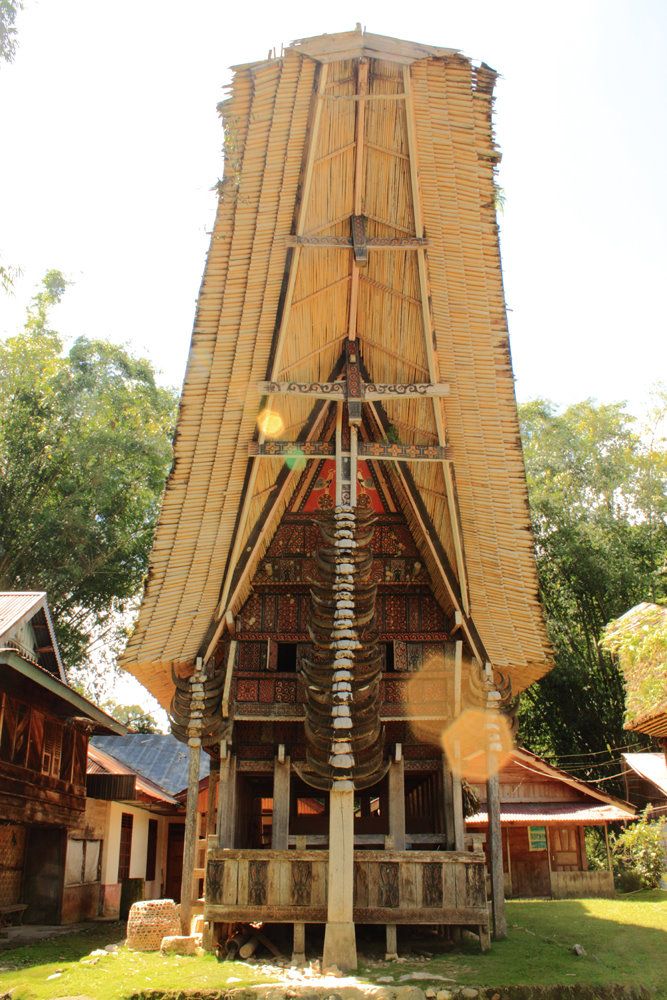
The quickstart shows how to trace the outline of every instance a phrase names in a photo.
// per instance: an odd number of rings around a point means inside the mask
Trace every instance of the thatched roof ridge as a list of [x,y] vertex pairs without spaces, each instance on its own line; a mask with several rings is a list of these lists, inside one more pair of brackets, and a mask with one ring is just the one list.
[[[491,97],[495,74],[454,52],[353,32],[295,42],[281,57],[238,69],[224,107],[226,160],[219,207],[200,294],[177,431],[175,457],[154,542],[149,579],[138,623],[122,662],[165,703],[172,691],[168,666],[206,654],[228,615],[235,616],[250,591],[252,572],[265,551],[298,479],[279,459],[248,459],[248,445],[257,438],[258,384],[263,379],[310,382],[327,380],[340,362],[351,308],[351,254],[335,244],[348,235],[356,198],[362,197],[368,237],[397,247],[372,252],[358,284],[356,330],[364,368],[375,383],[448,382],[451,395],[433,400],[391,399],[378,408],[378,424],[366,421],[362,434],[377,441],[390,432],[406,444],[448,444],[452,462],[398,465],[389,471],[444,608],[461,616],[466,635],[479,654],[510,674],[516,691],[549,670],[550,654],[540,607],[510,361],[494,204],[493,166],[498,156],[491,131]],[[306,397],[285,396],[271,406],[280,414],[286,441],[321,435],[325,411]],[[355,188],[358,52],[370,61],[368,91],[364,104],[362,193]],[[408,251],[400,244],[425,238],[426,247]],[[375,57],[360,51],[372,42]]]

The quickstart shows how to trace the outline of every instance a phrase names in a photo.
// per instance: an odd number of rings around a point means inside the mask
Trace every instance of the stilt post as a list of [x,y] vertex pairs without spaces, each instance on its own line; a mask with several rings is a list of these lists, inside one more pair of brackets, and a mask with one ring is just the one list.
[[354,788],[351,781],[337,781],[330,792],[330,804],[327,919],[324,942],[323,967],[337,966],[342,972],[356,969],[357,962],[355,928],[353,920],[354,824]]
[[497,710],[497,693],[494,685],[491,664],[486,664],[485,677],[487,688],[487,714],[489,719],[487,733],[488,775],[487,784],[488,843],[491,874],[493,932],[494,939],[501,940],[507,936],[507,926],[505,906],[502,843],[502,835],[500,819],[500,804],[499,765],[498,754],[501,749],[494,727],[493,720]]
[[271,841],[271,850],[288,850],[289,824],[290,794],[290,757],[285,755],[285,749],[282,744],[274,761],[273,806]]

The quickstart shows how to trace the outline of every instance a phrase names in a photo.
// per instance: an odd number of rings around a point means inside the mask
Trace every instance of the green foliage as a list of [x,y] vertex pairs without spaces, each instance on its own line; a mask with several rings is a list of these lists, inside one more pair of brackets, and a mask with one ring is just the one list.
[[667,704],[667,605],[645,604],[636,607],[611,623],[605,628],[602,642],[603,648],[617,657],[626,682],[626,719],[630,722]]
[[585,846],[587,863],[590,870],[597,871],[608,870],[609,866],[605,839],[603,830],[598,827],[587,827],[585,830]]
[[22,0],[0,0],[0,61],[12,62],[16,51],[17,43],[16,17],[23,5]]
[[599,643],[605,624],[642,600],[656,599],[665,583],[661,572],[667,550],[667,502],[664,486],[667,470],[667,454],[657,429],[666,411],[664,393],[651,431],[640,435],[635,421],[622,404],[597,405],[589,400],[572,406],[559,415],[552,403],[540,400],[521,406],[520,416],[541,593],[549,634],[555,653],[556,669],[522,696],[520,714],[522,738],[535,752],[559,755],[584,754],[627,744],[627,733],[623,732],[624,684],[617,666]]
[[639,820],[631,824],[619,835],[611,834],[610,841],[615,881],[618,888],[622,891],[628,892],[640,889],[653,889],[659,887],[665,869],[664,864],[665,860],[662,830],[665,820],[661,819],[654,821],[649,820],[649,807],[647,807]]
[[139,705],[122,705],[112,700],[106,700],[103,705],[103,709],[111,715],[118,721],[127,726],[132,732],[141,733],[158,733],[162,731],[158,722],[150,713]]
[[0,589],[47,590],[66,663],[71,667],[83,663],[92,635],[107,643],[142,585],[163,485],[171,460],[171,436],[175,414],[175,392],[157,386],[150,362],[134,357],[123,348],[104,341],[78,338],[65,354],[59,337],[48,325],[50,308],[62,299],[67,283],[60,272],[50,270],[29,308],[25,330],[0,345]]

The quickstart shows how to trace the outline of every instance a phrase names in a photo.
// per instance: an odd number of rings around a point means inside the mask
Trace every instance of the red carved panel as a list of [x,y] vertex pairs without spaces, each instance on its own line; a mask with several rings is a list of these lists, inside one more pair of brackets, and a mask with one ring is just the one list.
[[253,679],[238,679],[236,683],[236,694],[237,700],[246,702],[253,701],[257,701],[258,697],[258,681]]

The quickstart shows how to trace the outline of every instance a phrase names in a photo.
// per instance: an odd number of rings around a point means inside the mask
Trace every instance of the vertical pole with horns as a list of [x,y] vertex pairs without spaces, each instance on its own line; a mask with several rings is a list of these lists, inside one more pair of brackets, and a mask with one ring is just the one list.
[[202,716],[200,706],[201,698],[197,697],[199,690],[203,690],[203,660],[198,656],[194,670],[190,680],[190,716],[188,728],[188,778],[181,889],[181,922],[183,935],[191,935],[192,902],[196,848],[197,842],[197,810],[199,791],[199,776],[201,756],[201,726]]

